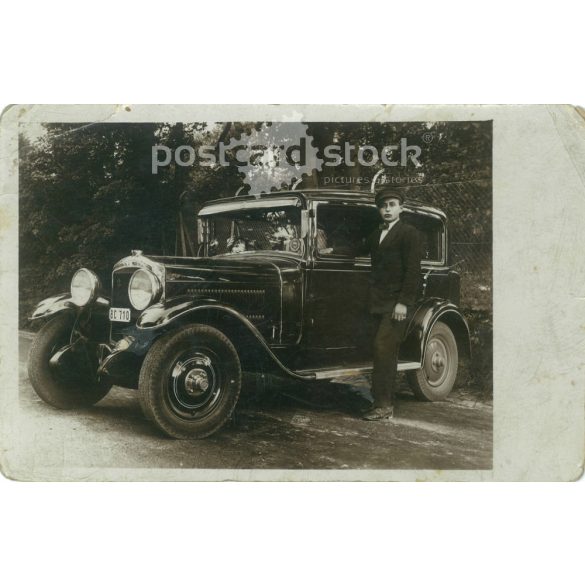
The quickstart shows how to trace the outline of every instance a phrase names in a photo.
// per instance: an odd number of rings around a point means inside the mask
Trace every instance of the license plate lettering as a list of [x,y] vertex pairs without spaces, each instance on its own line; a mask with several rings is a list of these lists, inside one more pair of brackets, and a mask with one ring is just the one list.
[[130,309],[124,308],[109,308],[109,317],[110,321],[123,322],[129,322],[131,317]]

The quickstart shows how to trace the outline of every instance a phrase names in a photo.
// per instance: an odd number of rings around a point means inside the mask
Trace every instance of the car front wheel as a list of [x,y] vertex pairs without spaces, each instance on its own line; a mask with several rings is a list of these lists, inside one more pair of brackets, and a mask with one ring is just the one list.
[[453,388],[457,374],[458,366],[458,352],[456,340],[450,328],[442,322],[437,322],[432,328],[427,342],[424,360],[421,369],[407,372],[407,378],[410,386],[417,398],[427,401],[437,401],[444,400],[449,394]]
[[215,328],[204,325],[190,325],[178,331],[168,334],[156,341],[144,360],[139,379],[139,400],[145,416],[156,424],[158,428],[171,437],[182,439],[203,438],[219,430],[231,416],[239,397],[242,377],[240,362],[234,346],[226,336]]
[[58,409],[71,409],[91,406],[106,396],[112,385],[105,379],[99,380],[96,375],[97,361],[95,353],[96,347],[78,340],[74,348],[69,349],[74,321],[73,315],[63,313],[45,324],[37,334],[31,346],[28,363],[28,372],[30,381],[37,395],[47,403]]

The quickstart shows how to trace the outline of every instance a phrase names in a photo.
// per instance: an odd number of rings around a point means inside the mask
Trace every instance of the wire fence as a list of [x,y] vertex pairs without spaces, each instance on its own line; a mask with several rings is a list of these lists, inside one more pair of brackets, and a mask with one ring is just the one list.
[[430,205],[436,206],[446,212],[449,226],[451,263],[456,265],[461,277],[461,306],[466,309],[492,311],[492,190],[491,181],[484,179],[424,185],[409,188],[408,196]]

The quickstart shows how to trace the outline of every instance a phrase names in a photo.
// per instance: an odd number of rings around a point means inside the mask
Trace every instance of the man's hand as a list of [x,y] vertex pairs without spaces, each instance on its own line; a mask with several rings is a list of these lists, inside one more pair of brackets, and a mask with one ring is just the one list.
[[401,321],[405,319],[407,314],[407,309],[406,305],[399,303],[397,303],[394,308],[393,315],[393,319],[399,321]]

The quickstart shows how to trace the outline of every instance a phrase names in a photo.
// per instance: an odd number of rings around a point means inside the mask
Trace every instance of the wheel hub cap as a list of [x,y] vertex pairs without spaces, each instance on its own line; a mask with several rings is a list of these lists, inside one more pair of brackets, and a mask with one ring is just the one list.
[[438,338],[432,338],[427,347],[427,354],[425,358],[425,370],[427,379],[430,385],[439,387],[448,375],[448,351],[442,340]]
[[212,408],[220,396],[222,384],[221,377],[214,362],[206,352],[193,350],[187,352],[176,361],[170,373],[170,381],[169,396],[171,406],[179,416],[191,418],[203,416]]
[[438,371],[444,368],[445,363],[444,358],[437,350],[436,352],[434,352],[432,356],[431,361],[432,366],[435,371]]
[[209,378],[207,372],[200,368],[194,368],[188,372],[185,378],[185,388],[187,393],[192,396],[199,396],[209,389]]

